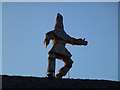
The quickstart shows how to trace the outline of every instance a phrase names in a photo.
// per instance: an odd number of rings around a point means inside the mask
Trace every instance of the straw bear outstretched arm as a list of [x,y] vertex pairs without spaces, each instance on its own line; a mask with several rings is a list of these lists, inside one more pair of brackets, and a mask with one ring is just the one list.
[[50,40],[54,38],[54,33],[53,35],[52,31],[51,31],[47,33],[46,34],[44,42],[44,46],[47,47],[50,41]]

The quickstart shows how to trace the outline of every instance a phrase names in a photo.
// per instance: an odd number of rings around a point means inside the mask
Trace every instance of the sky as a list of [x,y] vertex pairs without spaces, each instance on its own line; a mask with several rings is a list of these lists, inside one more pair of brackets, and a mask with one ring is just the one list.
[[[58,12],[63,15],[64,25],[65,30],[71,37],[78,38],[85,38],[88,42],[88,46],[78,46],[66,45],[66,48],[70,51],[72,55],[72,59],[74,62],[73,66],[69,72],[69,78],[94,79],[114,80],[118,80],[118,6],[118,2],[101,2],[103,3],[93,2],[66,2],[61,3],[53,2],[45,2],[47,3],[37,2],[35,3],[31,2],[15,3],[3,2],[2,5],[2,74],[12,75],[29,76],[46,77],[48,51],[53,47],[51,41],[47,48],[44,47],[43,42],[45,37],[45,33],[53,29],[55,24],[55,19]],[[63,65],[63,62],[57,59],[56,66],[56,74]],[[63,78],[68,78],[68,73],[67,75]]]
[[0,1],[0,44],[1,42],[0,47],[0,75],[2,72],[2,3]]
[[118,2],[120,0],[0,0],[3,2]]

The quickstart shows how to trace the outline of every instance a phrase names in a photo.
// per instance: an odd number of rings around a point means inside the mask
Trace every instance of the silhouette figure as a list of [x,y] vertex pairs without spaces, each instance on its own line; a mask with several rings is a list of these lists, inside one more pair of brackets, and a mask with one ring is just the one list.
[[[59,78],[63,78],[61,77],[65,76],[72,66],[73,62],[71,58],[72,55],[71,54],[65,47],[66,44],[79,45],[85,45],[85,47],[88,43],[89,42],[85,41],[85,37],[83,40],[82,38],[76,39],[72,37],[69,36],[64,30],[63,22],[63,18],[61,14],[58,13],[56,19],[56,23],[54,27],[54,30],[50,31],[46,33],[46,37],[44,41],[44,44],[46,48],[49,43],[51,39],[53,44],[53,45],[51,50],[47,53],[49,54],[48,59],[48,67],[47,72],[48,78],[54,78],[52,77]],[[60,69],[58,74],[55,77],[55,64],[56,60],[54,59],[59,59],[63,61],[64,62],[64,66]]]

